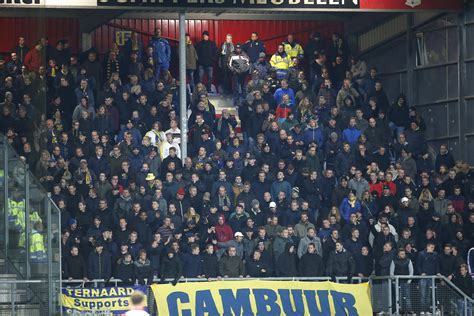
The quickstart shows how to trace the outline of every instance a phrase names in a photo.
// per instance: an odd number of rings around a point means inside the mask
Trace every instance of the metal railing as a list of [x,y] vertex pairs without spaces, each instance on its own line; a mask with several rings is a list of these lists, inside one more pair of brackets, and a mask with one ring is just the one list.
[[[0,281],[0,286],[7,284],[20,284],[24,287],[27,283],[29,293],[39,282],[42,291],[37,291],[36,299],[32,302],[41,307],[41,315],[55,315],[60,313],[59,302],[57,292],[61,290],[60,229],[60,212],[41,183],[32,173],[29,166],[22,161],[4,135],[0,135],[0,150],[4,150],[0,156],[0,254],[4,259],[5,264],[0,270],[0,274],[5,273],[13,275],[13,279]],[[39,236],[43,239],[44,249],[40,256],[32,252],[31,240]],[[0,304],[0,316],[3,312],[4,304]]]
[[[404,312],[429,312],[433,315],[450,315],[469,316],[473,315],[473,311],[472,307],[474,303],[473,299],[465,294],[448,279],[443,276],[414,276],[410,277],[406,276],[372,276],[368,278],[353,277],[350,283],[356,283],[369,282],[371,286],[371,295],[372,305],[374,313],[384,313],[387,315],[400,315]],[[288,277],[284,278],[274,277],[268,278],[214,278],[210,279],[202,278],[180,278],[179,283],[215,281],[263,280],[284,281],[298,281],[313,282],[328,281],[333,280],[329,277]],[[96,286],[104,283],[109,286],[119,286],[123,282],[119,279],[112,279],[108,280],[100,279],[87,281],[81,280],[64,280],[62,285],[67,286],[81,287]],[[150,290],[148,290],[148,303],[149,311],[153,314],[156,309],[154,299]],[[347,277],[336,277],[336,283],[347,283]],[[155,278],[152,283],[158,283],[161,281]],[[166,279],[165,282],[172,282],[172,279]]]
[[44,297],[47,295],[47,284],[40,280],[0,280],[0,315],[10,315],[27,314],[31,316],[47,315],[49,310]]

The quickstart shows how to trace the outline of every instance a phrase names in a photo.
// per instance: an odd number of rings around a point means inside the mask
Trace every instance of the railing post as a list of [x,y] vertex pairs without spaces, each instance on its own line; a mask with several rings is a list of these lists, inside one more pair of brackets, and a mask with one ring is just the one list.
[[[5,223],[4,230],[4,244],[5,258],[8,259],[9,257],[9,212],[10,214],[9,207],[9,200],[8,198],[9,194],[9,190],[8,186],[9,182],[8,180],[9,176],[8,177],[9,169],[8,154],[7,137],[5,136],[3,137],[4,151],[3,155],[4,161],[4,225]],[[5,264],[5,269],[8,269],[8,264]],[[4,271],[7,272],[9,271]]]
[[[395,301],[396,315],[398,315],[400,311],[400,301],[401,303],[400,296],[400,285],[399,278],[397,277],[395,277]],[[404,299],[402,296],[402,300]]]
[[30,181],[29,170],[28,165],[25,165],[26,172],[25,173],[25,228],[25,232],[26,266],[26,275],[28,280],[31,279],[30,247],[30,238],[31,230],[29,218],[30,206]]
[[436,311],[436,300],[435,283],[435,278],[433,275],[431,278],[431,286],[432,300],[432,305],[431,310],[432,308],[432,314],[435,315]]
[[391,315],[392,311],[392,280],[390,277],[388,280],[388,311]]
[[187,152],[188,146],[187,135],[188,129],[187,106],[186,79],[186,44],[185,40],[186,26],[186,15],[185,11],[181,11],[183,12],[179,12],[179,84],[180,82],[179,89],[180,117],[181,143],[181,156],[183,163],[188,154]]
[[[47,218],[47,248],[48,282],[48,309],[50,314],[53,314],[53,283],[52,252],[52,243],[51,214],[51,207],[50,198],[51,194],[49,193],[44,199],[45,207]],[[61,270],[60,272],[60,278],[61,276]]]
[[464,298],[464,313],[463,311],[464,316],[468,316],[468,301],[466,295]]

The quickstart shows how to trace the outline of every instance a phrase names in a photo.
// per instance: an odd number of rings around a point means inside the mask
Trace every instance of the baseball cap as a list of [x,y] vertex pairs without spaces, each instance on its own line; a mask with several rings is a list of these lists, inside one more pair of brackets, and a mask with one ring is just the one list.
[[240,232],[236,232],[234,235],[234,237],[243,237],[243,234]]
[[403,197],[401,200],[402,203],[408,202],[410,200],[406,197]]
[[270,202],[269,206],[270,208],[275,207],[276,207],[276,203],[272,201],[273,202]]
[[266,56],[267,55],[263,52],[260,52],[259,54],[259,58],[265,58]]

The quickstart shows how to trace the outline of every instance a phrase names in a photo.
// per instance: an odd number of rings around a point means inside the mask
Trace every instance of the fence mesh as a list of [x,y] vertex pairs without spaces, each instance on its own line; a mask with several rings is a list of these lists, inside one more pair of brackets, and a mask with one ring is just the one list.
[[22,316],[20,315],[34,316],[51,315],[48,310],[48,306],[47,302],[48,298],[48,288],[47,283],[4,283],[0,282],[0,316],[7,315],[15,315]]
[[[385,313],[389,315],[405,314],[411,312],[418,314],[423,312],[435,315],[474,315],[472,309],[472,303],[464,303],[464,297],[456,291],[443,280],[426,278],[428,279],[417,279],[413,280],[399,279],[397,283],[395,280],[372,280],[372,301],[374,313]],[[433,306],[433,297],[434,299],[434,309]]]

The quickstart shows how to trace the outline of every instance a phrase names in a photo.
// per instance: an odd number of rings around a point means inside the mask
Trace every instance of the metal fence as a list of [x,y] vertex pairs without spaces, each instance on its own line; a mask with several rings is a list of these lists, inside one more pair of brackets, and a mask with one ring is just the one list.
[[[378,315],[401,315],[405,313],[412,312],[419,314],[422,312],[430,313],[433,315],[450,315],[469,316],[473,315],[473,299],[467,296],[460,290],[448,279],[442,276],[417,276],[409,277],[405,276],[385,277],[379,277],[373,276],[368,278],[362,278],[356,277],[352,278],[351,283],[356,283],[369,282],[371,286],[371,296],[373,312]],[[97,280],[87,281],[79,280],[63,281],[63,286],[84,287],[96,287],[105,283],[108,286],[120,286],[122,280],[118,279],[111,279],[109,280]],[[308,282],[312,282],[331,281],[330,277],[304,278],[296,278],[267,278],[263,279],[253,278],[244,278],[247,280],[301,281]],[[147,288],[148,306],[150,314],[155,315],[156,309],[154,298],[149,286]],[[210,280],[203,278],[197,278],[189,279],[183,278],[178,282],[182,283],[193,282],[205,282]],[[347,283],[347,277],[337,277],[335,282],[342,283]],[[221,281],[237,281],[242,280],[241,278],[222,278]],[[103,312],[91,311],[88,315],[108,315]],[[159,282],[156,278],[153,282]],[[218,279],[211,279],[212,282]],[[170,282],[173,280],[164,280]],[[83,316],[87,314],[80,314]]]
[[0,316],[9,315],[19,316],[23,315],[34,316],[50,315],[47,301],[48,291],[48,287],[47,283],[40,280],[1,280],[0,285]]
[[[59,302],[57,293],[61,287],[60,220],[60,212],[41,183],[32,173],[28,165],[23,162],[10,144],[5,136],[0,135],[0,254],[3,264],[0,268],[0,275],[9,275],[8,283],[4,283],[3,277],[0,283],[1,287],[16,284],[24,291],[15,297],[24,298],[23,292],[28,293],[27,298],[36,298],[32,303],[41,305],[41,315],[56,315],[60,313]],[[43,250],[36,249],[34,254],[31,247],[33,236],[42,238]],[[4,310],[14,305],[15,301],[0,302],[0,315],[4,315]],[[20,315],[30,307],[29,305],[12,313],[8,311],[5,315]],[[33,308],[25,314],[34,315]],[[38,295],[29,295],[36,292]]]

